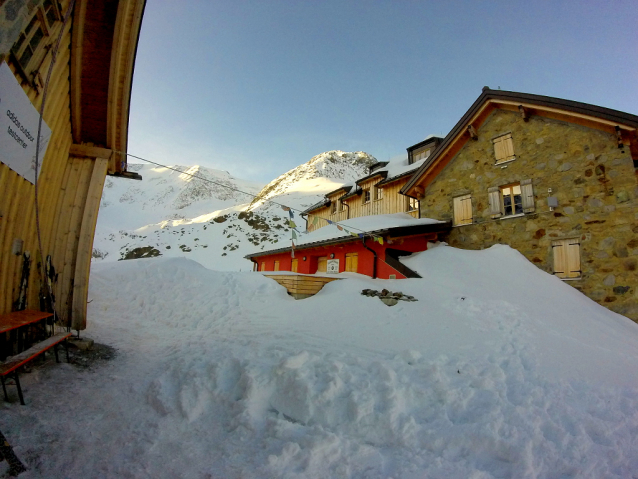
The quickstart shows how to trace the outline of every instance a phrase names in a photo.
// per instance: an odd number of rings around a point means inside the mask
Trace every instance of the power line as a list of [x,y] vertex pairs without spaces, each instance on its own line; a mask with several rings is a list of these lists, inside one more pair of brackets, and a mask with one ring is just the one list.
[[[114,150],[112,151],[164,168],[219,186],[226,189],[246,195],[255,199],[260,199],[266,202],[279,206],[286,211],[290,210],[298,212],[300,217],[308,214],[303,211],[293,207],[288,206],[270,199],[265,199],[251,193],[224,184],[195,174],[186,172],[170,166],[164,165],[160,163],[135,155],[125,152]],[[374,239],[374,235],[368,232],[355,227],[348,226],[346,227],[337,222],[325,219],[317,215],[313,215],[328,222],[329,225],[336,225],[348,231],[351,230],[355,230],[364,235],[367,235]]]

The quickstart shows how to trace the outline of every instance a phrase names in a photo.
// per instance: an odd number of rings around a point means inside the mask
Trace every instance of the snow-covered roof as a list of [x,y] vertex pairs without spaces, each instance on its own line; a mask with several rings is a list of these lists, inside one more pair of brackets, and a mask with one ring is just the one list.
[[[362,233],[366,233],[378,235],[388,230],[398,228],[408,228],[432,225],[441,225],[442,228],[449,223],[429,218],[415,218],[406,213],[394,213],[396,214],[374,215],[359,217],[343,221],[338,223],[343,229],[356,234]],[[345,231],[340,231],[335,224],[328,225],[307,234],[301,234],[295,242],[296,248],[315,246],[319,244],[338,242],[342,240],[351,239],[355,238]],[[252,253],[246,256],[247,258],[266,254],[270,254],[289,250],[291,246]]]

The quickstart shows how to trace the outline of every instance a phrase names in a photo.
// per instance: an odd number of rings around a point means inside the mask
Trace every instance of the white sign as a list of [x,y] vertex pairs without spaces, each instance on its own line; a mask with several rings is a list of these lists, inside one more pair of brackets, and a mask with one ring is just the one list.
[[[39,113],[32,104],[7,64],[3,61],[0,65],[0,161],[33,184],[35,180],[36,137],[38,129]],[[43,158],[47,148],[51,134],[51,130],[43,120],[42,124],[39,149],[38,174],[40,173]]]
[[341,260],[335,259],[330,259],[328,260],[327,261],[327,273],[339,273],[339,261]]

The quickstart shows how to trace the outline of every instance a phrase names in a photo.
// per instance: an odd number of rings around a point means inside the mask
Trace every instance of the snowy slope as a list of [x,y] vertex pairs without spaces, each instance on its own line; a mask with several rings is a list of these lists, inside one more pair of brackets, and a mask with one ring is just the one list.
[[[169,169],[144,165],[129,165],[129,169],[139,172],[144,180],[140,182],[115,178],[107,178],[100,209],[94,245],[94,260],[116,261],[127,257],[168,256],[187,256],[213,269],[238,271],[252,269],[252,264],[243,257],[247,254],[262,249],[269,249],[281,242],[290,243],[290,234],[287,224],[288,217],[274,201],[302,211],[318,201],[328,192],[365,174],[368,166],[377,160],[363,152],[330,151],[314,157],[308,162],[286,173],[264,187],[232,177],[229,173],[197,166],[191,167],[177,166],[179,173]],[[193,178],[184,172],[204,178]]]
[[[278,284],[258,273],[214,272],[186,259],[157,259],[95,264],[92,271],[87,335],[118,348],[119,355],[103,367],[88,372],[63,363],[22,377],[28,406],[3,402],[0,426],[30,470],[20,478],[312,478],[632,478],[638,470],[638,325],[605,309],[556,278],[543,272],[505,245],[482,251],[463,251],[440,245],[404,260],[424,278],[404,280],[376,280],[346,272],[313,297],[295,302]],[[419,299],[390,307],[359,293],[365,288],[398,290]]]

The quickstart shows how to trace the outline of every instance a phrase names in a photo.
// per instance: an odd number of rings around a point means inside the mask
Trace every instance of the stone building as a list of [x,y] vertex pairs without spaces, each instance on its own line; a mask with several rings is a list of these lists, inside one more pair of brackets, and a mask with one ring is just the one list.
[[540,268],[563,279],[604,306],[638,322],[638,116],[587,104],[542,96],[486,89],[436,149],[403,187],[401,193],[420,200],[420,217],[454,221],[446,240],[452,246],[470,249],[482,249],[498,243],[507,244],[518,250]]

